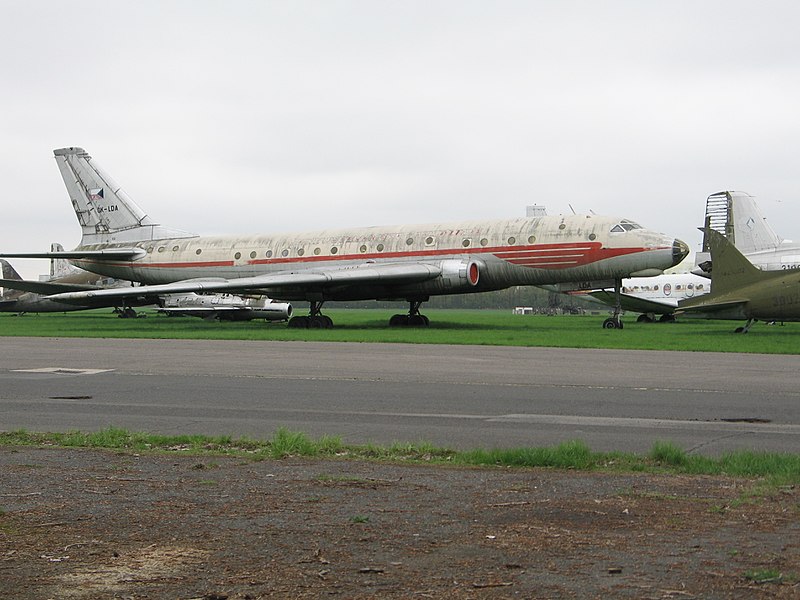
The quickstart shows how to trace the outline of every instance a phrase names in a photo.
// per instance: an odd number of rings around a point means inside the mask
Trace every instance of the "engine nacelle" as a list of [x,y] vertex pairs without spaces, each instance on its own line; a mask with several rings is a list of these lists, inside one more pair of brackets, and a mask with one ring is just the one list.
[[440,261],[437,266],[441,269],[441,274],[424,286],[430,294],[434,294],[468,292],[473,290],[479,283],[481,270],[486,266],[482,262],[472,259],[454,259]]
[[264,318],[270,320],[287,320],[293,316],[293,309],[291,303],[277,302],[271,301],[266,303],[261,307],[254,310],[254,312],[258,315],[257,318]]

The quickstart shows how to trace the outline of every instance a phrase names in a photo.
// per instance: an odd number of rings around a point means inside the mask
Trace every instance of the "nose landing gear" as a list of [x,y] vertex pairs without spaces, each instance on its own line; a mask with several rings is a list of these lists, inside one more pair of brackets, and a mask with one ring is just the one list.
[[602,325],[604,329],[623,329],[623,324],[620,318],[621,308],[621,291],[622,283],[621,279],[615,279],[615,303],[613,315],[605,320]]

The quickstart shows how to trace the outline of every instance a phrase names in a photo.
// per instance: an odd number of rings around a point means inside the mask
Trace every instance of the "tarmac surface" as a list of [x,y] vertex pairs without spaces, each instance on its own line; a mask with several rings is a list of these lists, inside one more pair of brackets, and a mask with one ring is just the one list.
[[580,438],[596,451],[620,450],[647,453],[656,440],[669,440],[692,452],[713,455],[738,449],[796,452],[800,449],[800,388],[797,384],[799,356],[503,347],[292,342],[49,338],[5,338],[0,347],[0,429],[41,431],[94,430],[112,426],[151,433],[228,435],[267,438],[280,426],[312,435],[338,435],[347,443],[429,442],[450,448],[544,446]]

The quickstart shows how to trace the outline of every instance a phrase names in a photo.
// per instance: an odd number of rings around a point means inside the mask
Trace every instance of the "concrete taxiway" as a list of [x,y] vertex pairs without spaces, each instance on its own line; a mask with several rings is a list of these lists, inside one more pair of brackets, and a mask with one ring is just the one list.
[[593,449],[647,452],[656,440],[669,440],[692,452],[714,455],[737,449],[800,452],[800,389],[797,384],[800,356],[432,345],[177,340],[2,338],[0,349],[0,429],[46,431],[91,430],[112,426],[165,434],[199,433],[268,438],[280,425],[312,435],[335,434],[352,443],[428,442],[452,448],[546,446],[573,439],[583,439]]

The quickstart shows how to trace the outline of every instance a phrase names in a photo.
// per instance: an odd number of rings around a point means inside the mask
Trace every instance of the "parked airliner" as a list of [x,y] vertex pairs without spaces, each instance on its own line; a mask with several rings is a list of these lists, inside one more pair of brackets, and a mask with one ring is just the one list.
[[[391,317],[391,325],[425,325],[429,321],[418,309],[432,295],[472,293],[518,286],[573,282],[594,288],[614,285],[618,291],[625,277],[656,275],[681,261],[690,250],[684,242],[644,228],[630,219],[592,215],[546,216],[530,218],[355,228],[304,233],[279,233],[268,235],[208,237],[168,228],[149,217],[94,161],[83,148],[71,147],[53,151],[83,233],[80,244],[73,250],[56,254],[86,270],[144,284],[133,288],[69,292],[50,297],[61,302],[83,302],[88,298],[114,297],[132,299],[178,293],[207,292],[262,294],[283,301],[309,301],[310,315],[292,317],[290,326],[332,327],[332,321],[320,311],[325,301],[378,299],[408,301],[409,313]],[[53,257],[53,253],[0,254],[22,258]],[[621,327],[618,305],[613,316],[603,327]]]

